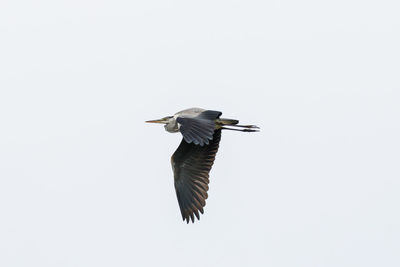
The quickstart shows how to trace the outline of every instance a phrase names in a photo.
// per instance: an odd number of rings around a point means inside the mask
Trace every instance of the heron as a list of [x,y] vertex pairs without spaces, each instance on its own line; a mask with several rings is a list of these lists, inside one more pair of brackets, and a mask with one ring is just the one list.
[[208,195],[209,173],[213,165],[219,146],[222,130],[229,130],[247,132],[255,132],[259,131],[259,127],[252,125],[239,125],[239,120],[220,118],[223,112],[212,110],[207,110],[199,108],[190,108],[176,113],[172,116],[168,116],[157,120],[150,120],[145,122],[150,123],[158,123],[163,124],[166,131],[172,133],[180,132],[183,137],[179,146],[170,159],[174,176],[174,185],[183,221],[194,223],[195,217],[200,220],[199,212],[203,215]]

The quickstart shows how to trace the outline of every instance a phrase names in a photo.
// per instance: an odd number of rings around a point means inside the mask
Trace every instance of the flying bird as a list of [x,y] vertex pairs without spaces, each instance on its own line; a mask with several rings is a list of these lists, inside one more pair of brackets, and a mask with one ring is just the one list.
[[172,156],[171,161],[174,177],[174,181],[175,189],[181,213],[183,220],[189,223],[189,219],[194,223],[194,215],[199,220],[200,218],[199,213],[204,214],[203,209],[206,203],[209,179],[209,174],[215,159],[221,137],[221,130],[230,130],[246,132],[257,132],[259,127],[252,125],[238,125],[239,121],[234,119],[228,119],[220,118],[223,112],[198,108],[191,108],[178,112],[172,116],[168,116],[158,120],[150,120],[145,122],[150,123],[159,123],[164,124],[165,130],[171,133],[181,132],[183,138],[179,146]]

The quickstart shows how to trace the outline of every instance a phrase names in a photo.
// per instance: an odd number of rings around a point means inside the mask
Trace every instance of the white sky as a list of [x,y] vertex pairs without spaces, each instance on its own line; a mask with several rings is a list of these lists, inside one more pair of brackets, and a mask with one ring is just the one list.
[[[16,1],[2,0],[0,6],[0,266],[41,266],[272,266],[277,267],[344,266],[400,266],[400,228],[400,140],[400,5],[398,1],[175,1],[87,1]],[[204,214],[199,222],[187,225],[182,222],[174,190],[170,158],[181,140],[181,135],[166,133],[162,127],[143,123],[194,106],[224,111],[224,116],[261,126],[262,132],[255,134],[224,132],[219,152],[211,174],[209,196]]]

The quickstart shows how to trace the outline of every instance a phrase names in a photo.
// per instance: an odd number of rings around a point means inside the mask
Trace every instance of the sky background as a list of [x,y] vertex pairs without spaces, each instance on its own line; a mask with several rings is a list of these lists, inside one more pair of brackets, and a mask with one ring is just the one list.
[[[87,1],[18,1],[2,0],[0,4],[0,266],[60,266],[238,266],[311,267],[400,266],[400,122],[400,5],[398,1],[286,1]],[[223,117],[239,119],[242,123],[259,125],[263,130],[256,134],[224,132],[215,163],[210,175],[210,188],[205,213],[199,222],[188,225],[182,221],[174,189],[170,158],[181,140],[180,134],[168,134],[162,126],[144,124],[145,120],[160,118],[190,107],[198,107],[223,111]]]

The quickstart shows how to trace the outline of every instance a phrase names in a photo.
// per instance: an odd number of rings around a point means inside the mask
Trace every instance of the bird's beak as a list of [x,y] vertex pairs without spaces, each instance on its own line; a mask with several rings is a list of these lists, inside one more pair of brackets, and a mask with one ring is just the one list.
[[157,120],[152,120],[144,121],[147,123],[166,123],[166,120],[164,119],[159,119]]

